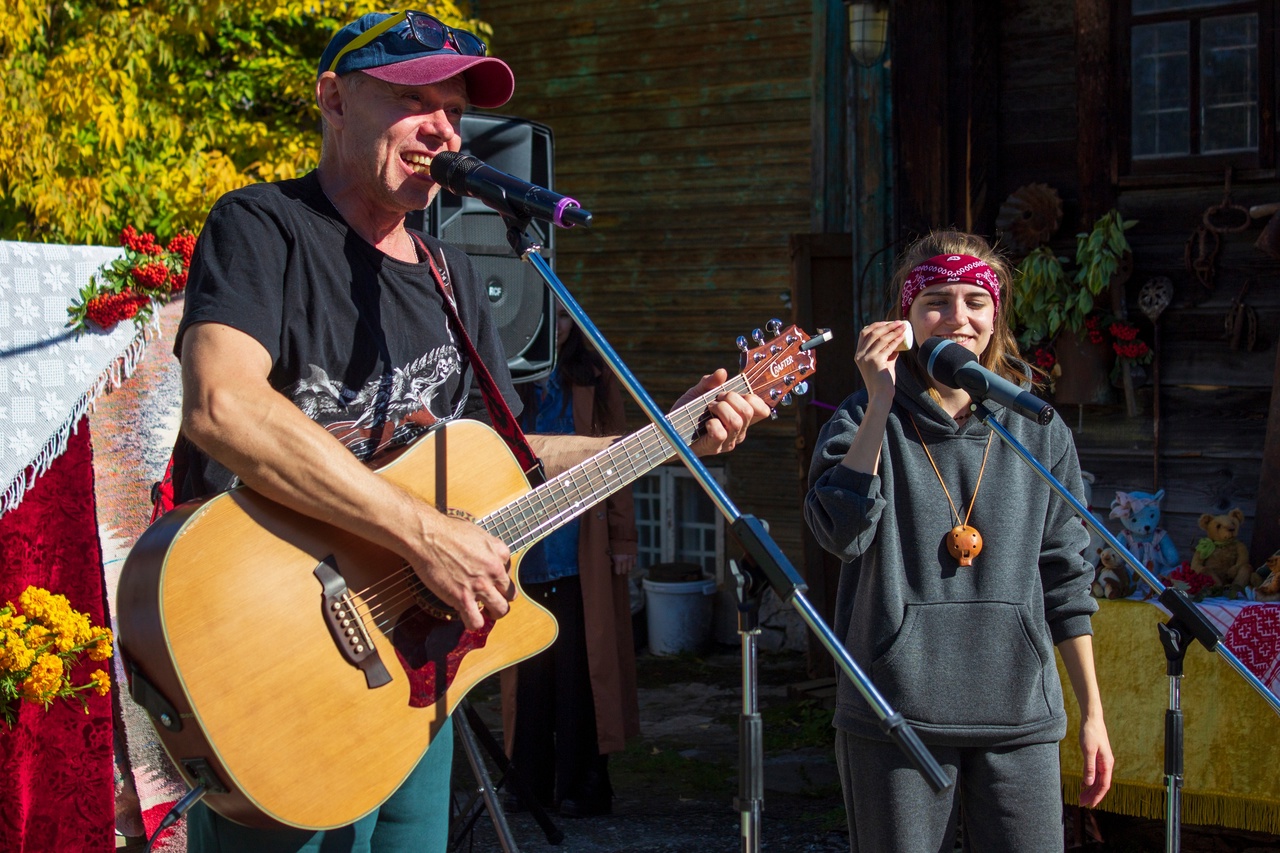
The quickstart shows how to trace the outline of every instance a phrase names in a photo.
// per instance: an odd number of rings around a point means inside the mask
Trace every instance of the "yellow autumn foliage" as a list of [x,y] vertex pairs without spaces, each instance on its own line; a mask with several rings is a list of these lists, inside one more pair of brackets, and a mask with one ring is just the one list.
[[[336,29],[366,12],[401,10],[364,1],[315,0],[306,6],[283,0],[65,0],[60,6],[34,0],[4,0],[0,12],[0,151],[0,239],[114,245],[125,224],[165,237],[183,231],[197,231],[214,199],[227,191],[254,182],[295,177],[316,166],[320,142],[313,87],[319,55]],[[416,6],[450,23],[490,37],[492,28],[471,16],[467,2],[433,0]]]

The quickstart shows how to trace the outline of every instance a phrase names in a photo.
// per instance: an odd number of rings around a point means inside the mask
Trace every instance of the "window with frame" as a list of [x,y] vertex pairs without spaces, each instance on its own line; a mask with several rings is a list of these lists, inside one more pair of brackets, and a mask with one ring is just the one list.
[[[633,494],[636,508],[638,541],[638,565],[646,568],[660,563],[687,562],[701,564],[706,571],[718,574],[724,552],[724,530],[723,517],[688,470],[682,467],[662,466],[633,483]],[[712,475],[718,482],[722,482],[722,471],[710,468]]]
[[1130,0],[1128,25],[1129,125],[1129,158],[1132,169],[1142,171],[1144,165],[1166,168],[1175,160],[1181,166],[1215,168],[1225,165],[1251,166],[1270,165],[1271,130],[1263,119],[1270,115],[1272,52],[1262,34],[1272,3],[1225,0]]

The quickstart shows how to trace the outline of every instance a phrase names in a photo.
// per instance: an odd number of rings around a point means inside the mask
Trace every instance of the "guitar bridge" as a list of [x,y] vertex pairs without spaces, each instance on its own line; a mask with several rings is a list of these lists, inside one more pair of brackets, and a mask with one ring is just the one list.
[[330,555],[318,563],[313,573],[323,586],[322,603],[322,615],[339,651],[346,660],[365,674],[367,686],[371,689],[390,683],[392,679],[381,659],[356,608],[344,578],[338,570],[334,556]]

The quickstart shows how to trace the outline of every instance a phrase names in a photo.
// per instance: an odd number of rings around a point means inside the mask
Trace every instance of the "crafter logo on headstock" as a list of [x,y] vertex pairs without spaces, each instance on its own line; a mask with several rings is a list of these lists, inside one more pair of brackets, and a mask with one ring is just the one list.
[[795,362],[795,356],[788,356],[788,357],[771,365],[770,370],[772,376],[776,378]]

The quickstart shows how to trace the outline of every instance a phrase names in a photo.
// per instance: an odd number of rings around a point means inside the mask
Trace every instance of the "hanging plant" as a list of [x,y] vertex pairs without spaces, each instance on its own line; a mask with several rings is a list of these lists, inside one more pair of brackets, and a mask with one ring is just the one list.
[[[1075,311],[1081,318],[1093,310],[1095,299],[1108,290],[1113,280],[1131,256],[1131,248],[1125,232],[1137,224],[1137,220],[1125,220],[1117,210],[1113,209],[1097,220],[1090,232],[1077,234],[1076,264],[1078,268],[1073,280],[1078,286],[1075,296]],[[1073,331],[1080,331],[1080,326],[1073,326]]]
[[1030,350],[1036,343],[1052,341],[1067,320],[1067,294],[1072,288],[1063,264],[1066,259],[1057,257],[1049,246],[1041,246],[1032,250],[1017,266],[1010,307],[1010,323],[1019,329],[1018,338],[1023,350]]

